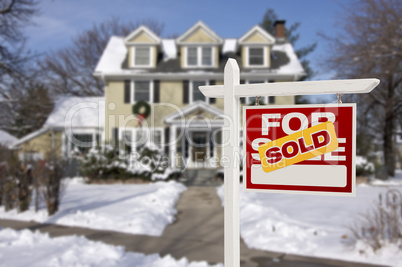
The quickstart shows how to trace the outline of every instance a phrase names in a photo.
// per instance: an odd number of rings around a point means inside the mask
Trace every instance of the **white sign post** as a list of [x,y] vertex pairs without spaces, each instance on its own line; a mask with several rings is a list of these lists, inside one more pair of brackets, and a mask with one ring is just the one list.
[[224,85],[204,86],[198,87],[206,97],[220,98],[224,97],[224,112],[225,118],[224,127],[225,127],[223,136],[225,145],[222,157],[230,159],[229,163],[224,168],[224,237],[224,265],[227,267],[240,267],[240,261],[239,207],[239,189],[240,185],[239,176],[239,162],[236,162],[239,154],[239,141],[240,125],[239,112],[240,108],[239,101],[239,97],[258,96],[283,96],[298,95],[331,94],[368,93],[376,87],[379,83],[378,79],[339,80],[327,81],[292,82],[274,83],[250,84],[240,84],[240,71],[237,62],[233,59],[229,59],[224,70]]

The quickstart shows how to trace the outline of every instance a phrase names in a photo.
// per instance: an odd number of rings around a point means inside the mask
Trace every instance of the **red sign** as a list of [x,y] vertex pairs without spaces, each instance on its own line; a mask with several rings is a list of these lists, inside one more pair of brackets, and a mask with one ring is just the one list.
[[[243,146],[245,153],[243,171],[245,189],[261,191],[318,194],[339,195],[355,195],[355,104],[330,104],[324,105],[271,106],[258,106],[244,107],[243,113],[244,123]],[[260,149],[263,154],[259,154],[259,148],[270,147],[277,139],[280,144],[284,140],[295,138],[300,134],[307,140],[299,139],[304,148],[309,146],[313,147],[312,140],[309,135],[314,137],[314,133],[309,132],[315,129],[322,129],[328,125],[335,128],[335,136],[338,144],[336,149],[332,151],[314,157],[310,156],[305,160],[286,163],[287,154],[297,154],[296,145],[292,147],[283,155],[278,147],[277,157],[284,158],[281,162],[272,151]],[[277,163],[275,167],[267,166],[263,168],[271,167],[272,171],[263,170],[260,155],[263,155],[264,151],[268,151],[266,160]],[[300,151],[299,158],[303,157]]]

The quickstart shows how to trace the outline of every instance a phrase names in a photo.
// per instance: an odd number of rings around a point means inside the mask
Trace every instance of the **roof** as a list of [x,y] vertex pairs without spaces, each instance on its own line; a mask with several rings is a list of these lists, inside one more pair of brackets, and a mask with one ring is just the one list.
[[199,21],[189,29],[177,39],[177,43],[180,44],[185,42],[183,41],[193,33],[199,29],[201,29],[205,31],[210,37],[214,39],[216,43],[222,43],[223,41],[223,39],[210,28],[204,23],[201,21]]
[[18,138],[15,137],[10,134],[9,133],[2,130],[0,130],[0,144],[8,147],[9,146],[18,141]]
[[105,116],[105,104],[104,97],[65,97],[60,100],[56,103],[54,108],[48,118],[43,127],[46,128],[64,128],[68,127],[77,128],[104,128]]
[[[178,43],[178,39],[161,39],[160,48],[160,52],[157,58],[157,64],[155,68],[141,69],[134,69],[128,68],[128,55],[126,46],[124,42],[124,37],[113,36],[107,45],[95,69],[94,75],[99,77],[108,76],[136,76],[146,78],[161,76],[167,79],[174,78],[193,79],[193,77],[215,77],[216,80],[223,75],[224,67],[228,58],[234,58],[240,66],[242,78],[260,78],[270,76],[289,76],[300,77],[306,74],[303,69],[291,44],[284,42],[278,42],[272,45],[271,56],[271,64],[270,68],[242,68],[242,58],[238,47],[241,39],[230,38],[222,39],[222,52],[219,59],[220,65],[216,68],[182,68],[179,56]],[[242,37],[243,39],[256,32],[263,35],[268,38],[274,38],[265,31],[260,26],[255,26]],[[200,21],[179,38],[184,38],[186,34],[194,30],[198,27],[208,27]]]

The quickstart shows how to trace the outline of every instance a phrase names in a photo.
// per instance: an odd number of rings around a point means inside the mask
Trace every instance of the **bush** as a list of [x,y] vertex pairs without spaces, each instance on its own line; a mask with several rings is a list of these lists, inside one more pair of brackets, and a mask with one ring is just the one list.
[[356,176],[365,176],[374,174],[375,168],[373,163],[367,161],[367,159],[361,156],[356,156]]
[[400,191],[395,189],[390,189],[384,195],[379,193],[379,202],[370,210],[366,214],[362,215],[360,220],[353,225],[350,229],[352,236],[347,239],[347,244],[355,245],[360,241],[369,246],[374,251],[381,249],[386,244],[392,243],[397,245],[402,248],[402,195]]

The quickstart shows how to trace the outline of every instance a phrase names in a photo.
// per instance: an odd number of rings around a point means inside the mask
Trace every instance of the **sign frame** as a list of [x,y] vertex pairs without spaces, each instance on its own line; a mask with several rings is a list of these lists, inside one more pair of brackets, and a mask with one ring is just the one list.
[[[295,105],[258,106],[244,106],[243,109],[243,149],[243,189],[247,192],[281,193],[312,195],[319,195],[353,197],[356,195],[356,175],[355,171],[356,149],[356,103],[337,103],[335,104],[317,104]],[[351,132],[352,136],[351,155],[352,156],[351,163],[351,170],[347,170],[351,176],[346,178],[347,186],[351,186],[351,192],[334,192],[329,190],[325,191],[311,190],[301,190],[279,189],[265,189],[249,188],[248,184],[247,155],[247,146],[246,115],[246,110],[263,109],[292,109],[315,108],[319,109],[332,108],[337,108],[340,107],[352,107],[352,125]],[[292,186],[300,188],[300,185],[282,185],[285,186]],[[303,186],[312,189],[316,186],[308,185],[310,186]],[[333,187],[338,189],[341,187]],[[325,166],[324,164],[319,166]]]

